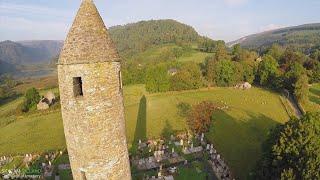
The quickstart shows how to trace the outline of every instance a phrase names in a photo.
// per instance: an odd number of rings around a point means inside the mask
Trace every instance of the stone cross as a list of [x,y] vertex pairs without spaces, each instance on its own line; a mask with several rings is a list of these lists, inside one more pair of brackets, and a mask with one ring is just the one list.
[[183,144],[183,139],[180,140],[180,145],[183,146],[184,142]]

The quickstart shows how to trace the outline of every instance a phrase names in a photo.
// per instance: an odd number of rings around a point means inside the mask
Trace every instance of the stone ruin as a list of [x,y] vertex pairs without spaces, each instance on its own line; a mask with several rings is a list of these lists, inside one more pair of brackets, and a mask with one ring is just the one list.
[[44,110],[49,109],[49,107],[55,103],[56,98],[53,92],[52,91],[48,91],[50,92],[47,92],[45,96],[42,97],[42,98],[37,105],[37,109],[40,110]]
[[251,89],[252,85],[248,82],[243,82],[245,83],[238,84],[234,87],[237,89],[239,89],[246,90]]

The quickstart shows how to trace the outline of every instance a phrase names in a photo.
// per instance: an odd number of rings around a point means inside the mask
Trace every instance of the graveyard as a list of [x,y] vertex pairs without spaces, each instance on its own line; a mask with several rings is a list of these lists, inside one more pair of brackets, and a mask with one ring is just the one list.
[[[210,144],[204,134],[194,136],[188,132],[172,135],[168,138],[149,139],[146,141],[139,140],[133,144],[130,154],[130,160],[132,175],[133,179],[141,180],[142,179],[149,180],[154,179],[195,179],[199,180],[212,179],[222,179],[229,180],[233,179],[233,175],[224,159],[215,148],[213,144]],[[71,179],[72,175],[67,151],[65,149],[57,151],[49,151],[42,153],[36,153],[17,156],[0,156],[0,172],[4,179],[17,178],[33,178],[52,179],[56,178],[63,179]]]

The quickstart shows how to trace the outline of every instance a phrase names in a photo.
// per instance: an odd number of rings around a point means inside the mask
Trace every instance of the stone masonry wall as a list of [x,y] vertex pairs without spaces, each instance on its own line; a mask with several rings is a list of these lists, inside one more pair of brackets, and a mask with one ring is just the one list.
[[[119,75],[120,69],[120,62],[101,62],[99,63],[90,63],[63,65],[58,65],[59,83],[61,101],[61,105],[65,135],[74,179],[78,180],[83,179],[83,175],[81,171],[85,173],[86,179],[91,180],[99,179],[118,180],[130,180],[131,176],[125,132],[124,107]],[[74,97],[73,88],[73,77],[81,77],[83,85],[83,96],[78,97]]]

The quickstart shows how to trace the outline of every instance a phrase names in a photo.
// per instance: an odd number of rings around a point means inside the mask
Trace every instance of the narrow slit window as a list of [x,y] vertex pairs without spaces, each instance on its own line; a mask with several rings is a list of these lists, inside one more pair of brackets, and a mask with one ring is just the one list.
[[73,88],[74,96],[76,97],[83,96],[83,91],[82,78],[80,77],[74,77],[73,80]]
[[122,82],[122,78],[121,71],[119,71],[119,77],[118,75],[119,79],[119,87],[121,91],[123,87]]
[[81,171],[81,177],[82,175],[81,180],[87,180],[86,175],[87,174],[83,171]]

